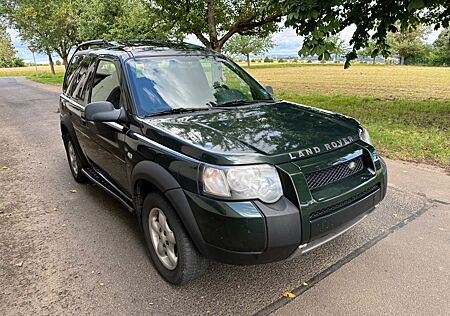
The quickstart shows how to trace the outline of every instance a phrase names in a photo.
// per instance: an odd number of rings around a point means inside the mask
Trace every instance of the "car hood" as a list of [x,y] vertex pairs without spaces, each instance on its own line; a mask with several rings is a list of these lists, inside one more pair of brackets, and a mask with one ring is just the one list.
[[170,143],[176,141],[191,145],[198,149],[217,154],[238,154],[287,155],[291,160],[315,155],[344,146],[358,139],[359,122],[345,116],[289,102],[277,102],[205,111],[173,116],[153,117],[145,121],[159,131],[160,136]]

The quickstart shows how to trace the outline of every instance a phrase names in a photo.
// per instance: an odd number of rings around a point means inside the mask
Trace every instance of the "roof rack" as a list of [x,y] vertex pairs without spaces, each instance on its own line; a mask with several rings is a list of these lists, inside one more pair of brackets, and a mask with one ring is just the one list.
[[99,48],[116,46],[119,45],[115,42],[111,42],[104,40],[100,39],[96,39],[96,40],[85,41],[78,45],[77,50],[86,50],[95,47],[95,48]]
[[100,39],[96,39],[96,40],[85,41],[78,45],[73,54],[73,56],[79,51],[90,50],[88,49],[99,48],[112,48],[116,47],[119,48],[123,46],[116,42],[112,42]]

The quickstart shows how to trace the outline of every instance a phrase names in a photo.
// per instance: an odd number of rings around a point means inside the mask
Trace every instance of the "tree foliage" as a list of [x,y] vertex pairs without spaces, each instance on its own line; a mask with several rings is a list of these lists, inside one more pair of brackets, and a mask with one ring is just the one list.
[[307,55],[317,55],[322,58],[330,54],[326,41],[330,36],[335,35],[351,25],[355,25],[356,29],[350,41],[352,49],[346,56],[346,67],[348,67],[351,60],[356,59],[358,51],[366,46],[370,39],[376,41],[376,47],[373,51],[374,55],[379,53],[387,57],[390,53],[390,47],[386,41],[388,32],[404,31],[421,23],[427,25],[434,24],[436,28],[449,26],[450,16],[450,0],[376,0],[372,1],[360,0],[307,0],[303,1],[293,0],[268,0],[268,11],[280,10],[282,15],[286,17],[285,25],[295,28],[298,35],[304,36],[304,43],[300,54]]
[[431,62],[435,64],[444,64],[448,66],[450,66],[450,27],[449,29],[443,30],[439,35],[435,42],[433,44],[433,50],[431,54]]
[[62,58],[65,65],[67,64],[68,56],[71,49],[77,41],[77,33],[76,22],[79,11],[78,0],[53,0],[49,1],[31,0],[0,0],[3,10],[3,14],[12,26],[17,29],[22,40],[32,45],[36,51],[46,53],[51,61],[51,52],[54,51]]
[[403,65],[406,59],[410,57],[414,57],[419,58],[426,54],[426,48],[424,44],[425,36],[430,33],[427,28],[420,26],[416,28],[411,28],[407,30],[388,34],[387,40],[391,47],[392,47],[392,51],[400,56],[400,63]]
[[227,41],[224,47],[224,51],[231,54],[238,55],[245,55],[247,59],[247,63],[250,68],[250,54],[260,54],[266,52],[273,47],[273,42],[270,36],[265,37],[261,37],[252,35],[241,35],[237,34]]
[[5,28],[0,26],[0,68],[7,67],[13,67],[15,64],[15,55],[16,53],[12,45],[11,39]]
[[80,40],[87,40],[99,38],[109,40],[116,40],[143,39],[147,38],[154,39],[165,39],[172,36],[170,27],[166,24],[160,23],[159,19],[144,1],[138,0],[112,0],[108,1],[100,0],[80,0],[80,15],[77,22]]
[[228,40],[235,34],[244,35],[256,35],[261,37],[265,37],[279,28],[278,24],[281,20],[282,16],[278,6],[274,6],[269,10],[266,5],[268,0],[261,1],[247,0],[234,1],[224,0],[188,0],[180,1],[158,0],[148,1],[151,10],[157,14],[163,23],[168,25],[178,34],[182,35],[193,34],[207,47],[216,51],[220,51]]
[[376,57],[378,57],[378,53],[379,52],[375,51],[376,47],[376,44],[374,40],[369,40],[364,48],[359,51],[358,52],[358,56],[368,57],[372,58],[372,62],[374,65],[376,61]]
[[328,49],[331,54],[334,54],[335,61],[338,61],[340,56],[345,53],[346,53],[347,49],[347,46],[344,40],[338,35],[333,35],[331,36],[325,40],[326,45],[330,48]]
[[301,0],[182,0],[178,1],[166,0],[22,0],[0,0],[0,15],[6,16],[13,27],[17,28],[22,39],[51,56],[51,51],[57,52],[66,63],[71,47],[83,40],[98,38],[117,40],[124,40],[132,38],[162,38],[182,39],[191,34],[195,35],[205,46],[219,52],[234,35],[265,37],[278,30],[284,21],[285,26],[294,28],[298,34],[304,38],[304,43],[300,54],[305,55],[318,55],[320,59],[328,59],[332,53],[339,54],[328,41],[349,26],[355,25],[356,29],[350,41],[351,49],[346,55],[346,66],[357,57],[357,52],[374,42],[371,55],[389,55],[391,47],[387,41],[388,33],[404,32],[415,28],[418,24],[435,25],[436,29],[440,27],[448,28],[450,19],[450,0]]

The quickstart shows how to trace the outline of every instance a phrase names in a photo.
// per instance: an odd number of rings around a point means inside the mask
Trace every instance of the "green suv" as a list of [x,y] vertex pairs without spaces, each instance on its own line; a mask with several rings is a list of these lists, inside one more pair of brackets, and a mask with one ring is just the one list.
[[195,45],[147,40],[119,43],[97,40],[81,44],[74,53],[66,72],[60,102],[61,131],[73,177],[79,182],[93,182],[107,191],[137,216],[152,262],[163,278],[174,284],[183,284],[201,275],[206,270],[209,259],[232,264],[259,264],[289,259],[305,253],[338,236],[360,221],[379,204],[386,194],[386,166],[372,145],[367,131],[355,120],[349,117],[298,104],[274,99],[270,87],[264,88],[237,65],[222,55]]

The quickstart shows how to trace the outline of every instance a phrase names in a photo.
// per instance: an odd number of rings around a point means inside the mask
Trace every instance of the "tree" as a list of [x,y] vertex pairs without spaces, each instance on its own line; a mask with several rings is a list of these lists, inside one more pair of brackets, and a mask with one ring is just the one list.
[[450,27],[449,29],[443,30],[439,35],[435,42],[433,44],[433,50],[431,54],[431,58],[430,58],[432,63],[440,65],[450,65]]
[[80,5],[80,15],[77,24],[80,39],[87,40],[98,38],[109,40],[150,39],[166,39],[172,36],[171,30],[167,25],[160,23],[160,20],[144,1],[138,0],[113,0],[109,1],[99,0],[83,0]]
[[194,34],[206,47],[216,51],[221,51],[226,42],[236,34],[243,35],[257,35],[261,37],[265,37],[278,30],[282,15],[278,6],[268,9],[267,4],[267,0],[262,1],[246,0],[189,0],[177,1],[161,0],[145,1],[152,11],[158,15],[162,22],[170,26],[178,36],[185,36],[189,34]]
[[11,39],[9,34],[7,32],[5,27],[0,26],[0,68],[7,67],[13,67],[14,65],[15,59],[15,55],[16,53],[12,45]]
[[46,53],[49,59],[50,67],[54,73],[53,62],[51,54],[53,50],[61,57],[65,66],[67,66],[69,53],[71,49],[78,41],[76,26],[76,21],[79,14],[79,0],[51,0],[47,1],[33,0],[0,0],[0,4],[2,8],[2,15],[6,17],[10,24],[17,29],[22,40],[32,45],[36,51]]
[[409,27],[421,24],[434,25],[436,29],[449,26],[450,18],[450,0],[376,0],[372,1],[356,0],[335,0],[331,1],[315,0],[302,1],[294,0],[267,0],[266,7],[268,12],[276,12],[286,17],[285,26],[292,27],[296,30],[297,34],[304,37],[304,42],[301,53],[303,55],[318,55],[320,59],[329,59],[331,52],[327,48],[326,39],[337,34],[349,26],[355,25],[356,29],[351,38],[350,43],[352,47],[351,51],[347,53],[345,67],[349,66],[351,60],[355,59],[359,50],[367,46],[370,39],[375,41],[376,47],[373,52],[375,55],[380,54],[386,57],[390,55],[390,47],[386,41],[388,32],[406,31]]
[[14,67],[24,67],[26,66],[24,60],[20,58],[16,57],[14,60]]
[[273,47],[273,43],[270,36],[264,37],[255,36],[247,35],[242,36],[238,34],[233,37],[227,42],[223,48],[225,52],[236,55],[245,55],[247,59],[247,63],[248,67],[251,67],[250,58],[250,53],[256,54],[260,54],[266,52]]
[[416,28],[411,28],[407,30],[398,32],[392,33],[388,35],[388,41],[390,41],[392,46],[393,52],[397,53],[400,57],[400,64],[403,65],[405,64],[405,60],[409,57],[418,56],[424,54],[426,49],[423,41],[428,32],[426,28],[420,26]]
[[360,50],[358,53],[358,55],[366,57],[371,57],[372,59],[372,64],[375,64],[376,62],[376,58],[378,55],[378,53],[376,49],[376,42],[373,40],[369,40],[367,43],[365,48]]
[[345,41],[341,39],[339,35],[333,35],[326,39],[326,42],[329,48],[330,53],[334,54],[334,61],[338,61],[340,56],[343,54],[347,51],[347,47]]

